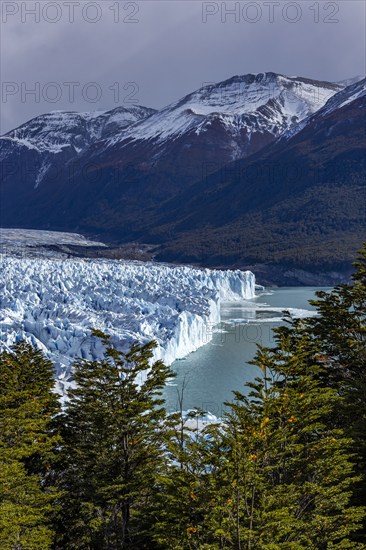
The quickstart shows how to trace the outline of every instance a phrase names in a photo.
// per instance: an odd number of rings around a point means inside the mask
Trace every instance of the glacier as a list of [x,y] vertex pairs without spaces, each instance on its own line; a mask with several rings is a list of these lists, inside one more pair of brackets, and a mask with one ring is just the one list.
[[1,266],[0,285],[0,345],[4,350],[20,339],[25,339],[44,351],[55,365],[58,391],[63,394],[72,383],[72,364],[76,358],[99,359],[104,355],[101,343],[91,335],[91,328],[99,329],[110,335],[113,343],[126,350],[135,341],[144,343],[154,339],[157,343],[154,359],[162,359],[168,364],[189,354],[211,340],[214,326],[220,322],[220,302],[247,300],[255,297],[255,277],[253,273],[239,270],[227,271],[120,260],[93,260],[81,258],[73,259],[62,257],[18,257],[13,254],[3,254],[0,259]]
[[84,247],[107,247],[104,243],[91,240],[80,234],[63,232],[40,230],[9,228],[0,228],[0,249],[2,253],[9,251],[15,254],[29,254],[29,249],[36,247],[39,255],[40,248],[55,245],[70,245]]

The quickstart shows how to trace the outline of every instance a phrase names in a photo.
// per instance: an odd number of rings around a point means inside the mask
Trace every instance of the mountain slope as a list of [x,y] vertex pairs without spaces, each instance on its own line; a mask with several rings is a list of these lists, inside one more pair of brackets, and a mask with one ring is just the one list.
[[[253,134],[260,131],[278,136],[287,128],[320,108],[330,96],[341,89],[341,85],[294,77],[288,77],[273,73],[261,73],[256,75],[237,76],[217,84],[206,85],[193,93],[159,111],[155,115],[132,128],[124,135],[122,141],[117,135],[109,141],[108,145],[120,142],[123,146],[130,140],[136,142],[140,140],[155,140],[160,143],[178,139],[187,134],[209,133],[211,125],[222,124],[233,136],[244,128],[249,143]],[[239,151],[233,150],[233,160]]]
[[[160,246],[158,259],[190,262],[210,266],[246,266],[261,263],[288,268],[345,270],[365,235],[365,101],[365,80],[343,88],[339,85],[266,73],[233,78],[220,84],[206,86],[158,112],[142,108],[143,112],[104,114],[90,118],[74,115],[67,124],[50,124],[49,120],[28,124],[27,133],[17,130],[0,140],[2,158],[22,167],[29,166],[28,156],[57,158],[57,174],[38,166],[24,177],[15,176],[5,167],[0,216],[2,225],[80,231],[120,242],[135,240]],[[80,125],[88,129],[86,133],[80,132]]]
[[[99,182],[98,193],[104,200],[101,208],[102,216],[105,211],[106,205],[110,206],[109,189],[111,180],[118,182],[113,191],[113,208],[117,199],[118,211],[115,223],[118,228],[121,224],[121,212],[131,220],[137,217],[141,207],[141,196],[147,203],[146,208],[154,210],[158,204],[186,188],[203,175],[214,172],[220,167],[234,160],[244,158],[260,150],[290,128],[321,107],[327,99],[342,88],[335,84],[300,78],[291,78],[273,73],[262,73],[257,75],[236,76],[218,84],[205,86],[131,127],[121,135],[99,142],[85,162],[92,160]],[[97,223],[98,213],[92,209],[86,223]],[[109,187],[106,196],[99,192],[102,186]],[[136,205],[136,189],[140,199]]]
[[130,125],[154,113],[153,109],[137,106],[128,107],[118,107],[112,110],[80,113],[78,112],[56,111],[39,116],[6,134],[2,138],[42,151],[56,152],[65,147],[72,147],[78,152],[97,140],[116,134]]
[[0,161],[2,165],[2,180],[1,193],[2,203],[0,212],[2,225],[22,222],[27,226],[27,213],[26,208],[20,212],[22,217],[17,217],[17,208],[28,205],[32,213],[37,207],[37,188],[48,181],[53,186],[58,184],[62,179],[68,179],[71,169],[65,170],[73,162],[96,141],[122,131],[130,125],[154,113],[153,109],[137,106],[130,107],[118,107],[110,111],[85,113],[55,111],[48,114],[38,116],[16,129],[9,132],[0,138]]
[[306,120],[294,135],[288,134],[246,161],[235,162],[196,184],[192,193],[181,194],[166,205],[167,215],[159,217],[150,228],[150,236],[163,244],[160,257],[164,259],[176,259],[214,265],[227,265],[263,262],[308,268],[319,266],[328,269],[342,269],[354,256],[365,236],[366,222],[366,133],[365,129],[366,93],[366,79],[332,97],[323,108]]
[[[38,119],[26,125],[26,137],[18,130],[5,137],[0,143],[2,156],[11,166],[5,173],[5,190],[3,197],[2,224],[29,226],[37,228],[72,229],[105,233],[119,239],[131,237],[144,223],[144,219],[157,213],[162,203],[189,187],[197,180],[236,159],[244,158],[260,150],[323,105],[328,98],[341,89],[340,85],[295,77],[287,77],[273,73],[262,73],[257,75],[237,76],[218,84],[204,87],[158,112],[145,111],[129,126],[113,127],[104,120],[108,113],[91,120],[83,120],[83,126],[90,128],[89,132],[79,132],[80,122],[53,119],[55,129],[49,129],[50,123]],[[33,148],[35,142],[38,150],[45,146],[47,150],[45,157]],[[26,177],[19,173],[19,166],[26,166]],[[51,147],[53,153],[51,159],[48,153]],[[57,123],[62,135],[60,139]]]

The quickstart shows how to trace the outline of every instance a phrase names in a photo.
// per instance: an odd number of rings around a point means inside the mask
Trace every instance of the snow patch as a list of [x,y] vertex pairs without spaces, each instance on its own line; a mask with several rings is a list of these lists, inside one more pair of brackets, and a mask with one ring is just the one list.
[[176,139],[189,132],[199,135],[214,121],[220,121],[234,136],[245,128],[249,139],[252,132],[265,132],[269,129],[276,137],[319,109],[338,91],[342,89],[341,85],[326,83],[299,78],[292,78],[273,73],[262,73],[255,75],[237,76],[220,83],[207,85],[168,106],[149,117],[132,125],[122,135],[117,133],[105,142],[105,147],[112,146],[120,142],[126,144],[135,141],[152,139],[161,142],[172,139]]
[[27,229],[20,229],[0,228],[0,244],[2,252],[21,247],[31,247],[55,245],[93,246],[107,246],[103,243],[89,240],[82,235],[74,233]]

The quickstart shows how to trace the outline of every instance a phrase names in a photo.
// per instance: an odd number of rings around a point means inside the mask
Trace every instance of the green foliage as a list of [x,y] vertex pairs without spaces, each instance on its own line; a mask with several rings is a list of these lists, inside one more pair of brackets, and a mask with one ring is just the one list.
[[207,505],[209,500],[209,492],[210,474],[208,470],[208,465],[211,458],[204,435],[197,428],[187,427],[187,421],[198,424],[200,411],[196,411],[183,418],[180,412],[170,417],[170,428],[166,436],[167,444],[166,449],[168,460],[168,467],[164,474],[159,481],[160,486],[153,512],[157,520],[153,527],[153,540],[158,544],[158,548],[178,550],[201,548],[206,539],[206,528],[205,521]]
[[[338,286],[331,293],[317,292],[318,299],[313,302],[317,309],[319,316],[307,321],[307,329],[313,342],[321,350],[321,358],[326,368],[321,379],[323,383],[333,388],[342,398],[336,417],[338,424],[354,441],[353,449],[356,454],[357,471],[361,479],[354,491],[353,500],[356,504],[364,504],[366,491],[366,359],[366,244],[355,263],[356,271],[353,276],[352,284]],[[362,532],[357,538],[366,545],[366,524]]]
[[78,360],[74,366],[75,389],[70,391],[62,415],[53,389],[52,366],[41,354],[26,343],[17,344],[11,353],[0,353],[0,548],[6,550],[69,550],[321,550],[366,548],[364,496],[366,492],[366,247],[360,254],[352,284],[339,286],[329,293],[320,292],[314,302],[318,316],[303,320],[286,319],[286,323],[275,331],[274,349],[259,348],[253,362],[262,374],[249,387],[248,396],[236,391],[222,422],[202,429],[198,428],[199,410],[184,418],[180,412],[168,416],[161,392],[172,373],[161,361],[152,362],[154,343],[135,345],[127,352],[118,351],[104,333],[93,331],[105,347],[105,358],[99,361]]
[[[159,247],[157,258],[163,261],[188,262],[209,267],[234,267],[255,266],[262,270],[264,264],[270,268],[264,272],[270,280],[275,281],[273,267],[283,273],[290,268],[303,269],[312,273],[336,272],[351,273],[352,263],[365,236],[365,199],[360,198],[360,182],[351,186],[350,182],[346,185],[319,185],[295,196],[284,196],[282,200],[269,207],[245,211],[239,210],[237,217],[231,215],[223,224],[218,221],[222,212],[225,217],[227,212],[219,205],[216,215],[210,222],[205,223],[201,216],[196,218],[197,227],[178,232],[173,228],[174,222],[170,225],[159,227],[158,240],[165,240]],[[245,195],[243,184],[238,190],[238,196],[232,201],[233,207],[240,209],[241,198]],[[280,285],[286,284],[287,278],[282,276]]]
[[246,549],[285,550],[347,548],[363,548],[365,541],[364,519],[365,469],[361,460],[365,442],[365,377],[366,251],[362,251],[353,284],[341,286],[330,293],[319,293],[317,304],[318,316],[308,320],[293,321],[289,318],[287,324],[276,331],[276,345],[274,349],[259,349],[254,362],[262,371],[262,376],[249,386],[251,390],[248,398],[237,392],[221,425],[208,427],[198,436],[182,435],[184,444],[177,447],[173,471],[161,496],[168,505],[160,516],[159,533],[166,534],[158,539],[166,549]]
[[58,494],[52,489],[52,466],[55,456],[55,446],[59,443],[59,439],[52,425],[52,419],[58,411],[57,397],[53,392],[54,383],[52,366],[39,351],[34,350],[30,345],[23,342],[16,344],[11,352],[1,352],[0,357],[0,539],[0,547],[5,550],[26,548],[32,550],[46,549],[51,548],[53,534],[50,524],[53,503]]
[[75,366],[76,389],[72,390],[61,421],[64,441],[63,460],[64,469],[61,485],[65,495],[59,521],[59,547],[65,549],[71,548],[86,549],[117,548],[144,549],[147,538],[145,531],[151,519],[145,513],[155,495],[157,478],[162,474],[166,466],[164,451],[165,425],[167,414],[162,406],[161,391],[172,372],[159,360],[149,366],[155,344],[134,345],[128,353],[120,352],[112,346],[107,336],[95,331],[95,336],[102,337],[107,350],[103,361],[78,361]]
[[[173,479],[179,484],[174,486],[175,501],[184,508],[165,524],[165,548],[260,549],[289,549],[357,548],[350,535],[359,528],[364,512],[362,508],[351,504],[352,489],[357,480],[354,470],[352,442],[332,421],[332,416],[342,400],[332,388],[325,389],[317,379],[321,367],[314,362],[307,335],[298,335],[290,341],[285,331],[279,335],[279,345],[275,351],[259,350],[255,363],[264,370],[264,376],[251,385],[251,396],[247,398],[237,392],[222,426],[211,427],[185,451],[189,461]],[[168,509],[177,511],[177,506],[171,498]],[[180,539],[173,533],[180,528]],[[201,468],[197,471],[193,468],[198,462]]]

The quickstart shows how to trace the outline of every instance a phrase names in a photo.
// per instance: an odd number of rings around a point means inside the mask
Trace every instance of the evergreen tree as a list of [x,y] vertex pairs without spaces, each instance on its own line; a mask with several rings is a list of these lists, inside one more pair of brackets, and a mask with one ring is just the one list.
[[42,353],[25,342],[20,342],[13,347],[12,352],[0,352],[0,546],[2,550],[14,549],[19,550],[26,549],[35,550],[52,548],[53,532],[50,526],[52,510],[57,494],[52,488],[53,470],[53,462],[56,447],[59,443],[59,438],[54,428],[53,420],[58,411],[58,401],[54,391],[53,368],[51,363],[45,359]]
[[[357,455],[357,470],[360,476],[360,482],[354,492],[354,503],[365,503],[366,485],[366,332],[366,243],[355,263],[356,270],[353,276],[351,284],[340,285],[330,292],[317,292],[317,299],[311,303],[316,307],[318,315],[306,323],[309,335],[313,342],[319,347],[321,360],[326,367],[323,371],[322,378],[323,384],[334,388],[343,399],[338,410],[337,418],[339,426],[354,440],[354,451]],[[366,544],[366,523],[362,531],[358,533],[356,539]]]
[[[160,361],[152,362],[154,343],[135,345],[126,353],[117,350],[106,335],[94,330],[105,346],[105,358],[100,361],[78,360],[74,367],[75,388],[70,392],[62,415],[54,389],[52,364],[24,341],[0,356],[0,548],[6,550],[46,550],[50,548],[88,550],[321,550],[365,548],[366,530],[360,527],[365,516],[364,499],[366,492],[366,247],[361,253],[351,285],[339,285],[330,293],[320,292],[314,302],[318,316],[303,320],[291,320],[275,331],[276,346],[272,349],[259,348],[253,363],[261,369],[263,375],[249,385],[249,396],[236,392],[221,423],[201,429],[188,429],[181,412],[168,416],[161,393],[172,372]],[[197,410],[189,420],[200,414]]]
[[247,398],[238,391],[221,425],[208,428],[198,437],[182,431],[172,455],[172,468],[168,471],[161,497],[166,505],[157,525],[162,548],[216,550],[230,548],[237,550],[248,549],[285,550],[347,548],[363,548],[362,520],[365,516],[364,499],[364,472],[358,462],[365,440],[365,368],[366,254],[363,250],[352,285],[342,285],[330,293],[319,293],[316,305],[319,314],[311,319],[294,321],[288,316],[286,324],[275,331],[276,345],[274,349],[260,348],[253,363],[263,371],[263,376],[247,386],[252,390]]
[[211,470],[209,498],[203,523],[210,526],[211,533],[206,538],[207,548],[285,550],[347,548],[357,548],[350,535],[359,529],[364,509],[351,503],[352,490],[357,479],[354,473],[354,456],[351,439],[331,420],[342,399],[334,389],[324,387],[319,380],[323,365],[316,362],[316,351],[306,332],[298,322],[291,330],[285,327],[278,330],[278,347],[273,350],[260,349],[255,362],[264,372],[264,377],[249,385],[252,391],[248,398],[236,392],[236,398],[224,420],[224,428],[215,428],[211,455],[210,464],[217,463],[217,440],[220,440],[221,456],[219,468]]
[[364,515],[364,508],[352,506],[351,498],[357,477],[355,473],[355,459],[352,439],[334,420],[343,401],[334,388],[326,388],[319,380],[325,367],[323,363],[318,361],[319,353],[302,322],[298,320],[292,328],[282,327],[277,331],[278,345],[274,351],[260,350],[256,362],[270,373],[270,383],[268,389],[259,386],[255,396],[262,406],[262,424],[266,423],[265,450],[262,463],[264,472],[271,482],[265,501],[270,504],[262,518],[264,522],[260,530],[260,540],[269,544],[276,542],[283,548],[353,548],[352,533],[360,528],[360,521]]
[[[208,461],[207,444],[205,436],[198,430],[200,411],[196,410],[186,416],[182,416],[182,410],[170,416],[169,421],[170,428],[167,432],[166,445],[166,454],[168,459],[166,471],[160,479],[158,492],[153,513],[156,519],[153,526],[153,540],[158,543],[158,548],[174,550],[190,550],[203,548],[206,535],[206,527],[205,523],[206,509],[209,498],[209,486],[210,472],[208,468]],[[192,425],[196,423],[196,427],[189,427],[187,423]]]
[[62,511],[59,518],[59,538],[58,547],[64,549],[151,549],[150,530],[151,517],[148,512],[157,489],[157,479],[166,469],[165,440],[167,414],[163,406],[161,391],[172,372],[159,360],[150,365],[156,343],[134,345],[128,353],[120,352],[112,346],[108,337],[96,331],[94,336],[101,337],[106,348],[105,359],[98,361],[79,360],[75,365],[74,376],[77,388],[70,392],[62,420],[64,441],[63,473],[61,486],[65,494]]

